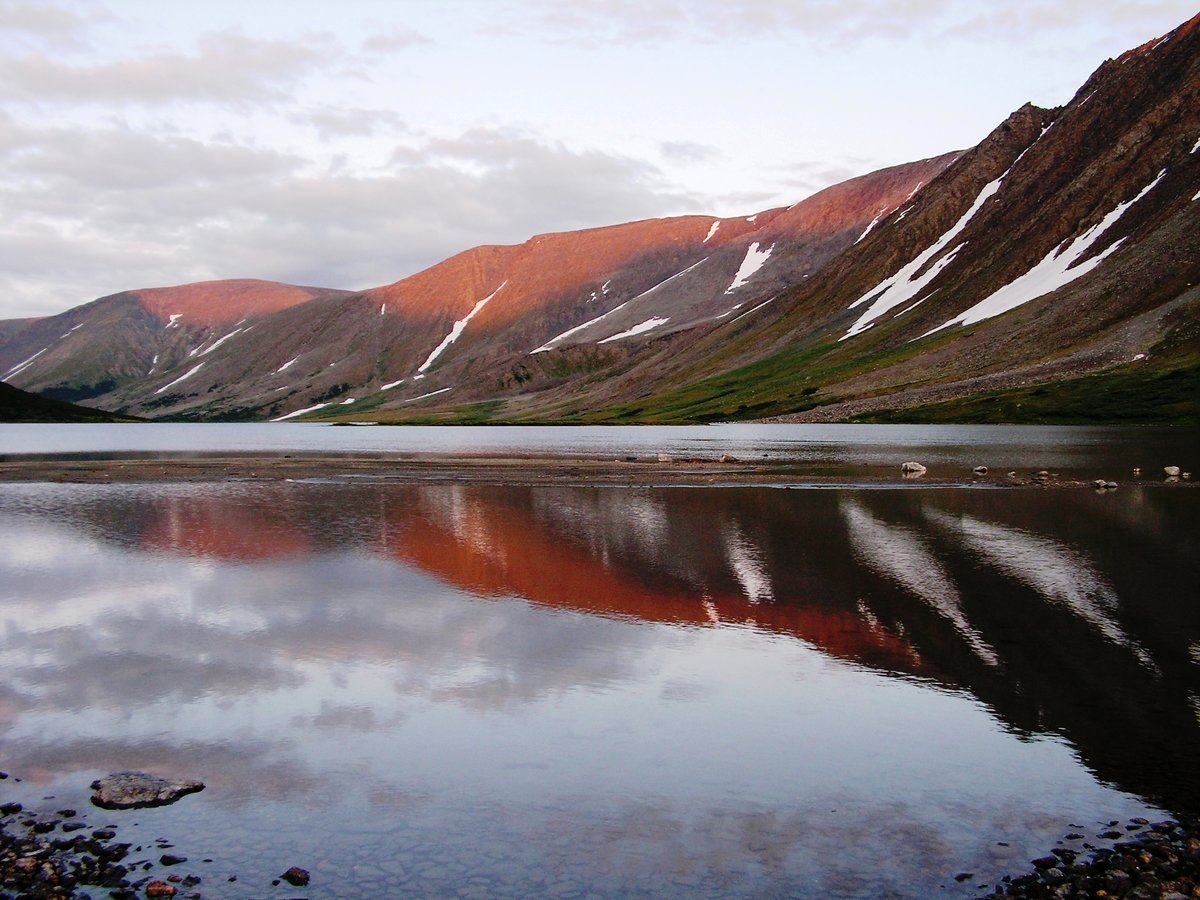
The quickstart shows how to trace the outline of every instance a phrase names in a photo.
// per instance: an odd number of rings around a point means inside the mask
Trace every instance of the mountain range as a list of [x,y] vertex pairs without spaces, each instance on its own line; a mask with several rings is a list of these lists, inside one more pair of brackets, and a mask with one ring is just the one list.
[[874,172],[836,185],[794,205],[732,218],[685,216],[533,237],[521,245],[476,247],[390,285],[357,292],[242,279],[124,291],[46,318],[0,321],[0,380],[46,397],[141,417],[204,420],[352,419],[383,422],[692,422],[780,417],[788,421],[1062,421],[1200,422],[1200,14],[1171,32],[1103,63],[1064,107],[1018,109],[973,148]]

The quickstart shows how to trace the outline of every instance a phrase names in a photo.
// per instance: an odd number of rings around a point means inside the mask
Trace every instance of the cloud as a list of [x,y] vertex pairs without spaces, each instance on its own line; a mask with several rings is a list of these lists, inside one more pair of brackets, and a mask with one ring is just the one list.
[[[0,142],[0,204],[12,212],[0,226],[0,254],[8,261],[0,277],[0,292],[23,301],[9,306],[12,316],[46,314],[119,290],[221,277],[258,277],[324,286],[360,288],[388,283],[480,243],[518,243],[537,233],[597,226],[698,208],[697,200],[672,186],[653,163],[614,153],[574,149],[531,132],[506,129],[472,129],[453,136],[407,135],[388,166],[370,170],[322,167],[307,156],[233,142],[144,133],[128,127],[23,127],[9,119]],[[369,111],[352,111],[339,123],[344,129],[369,120]]]
[[293,121],[309,123],[317,132],[322,141],[329,141],[344,137],[361,136],[371,136],[384,132],[402,132],[408,130],[403,120],[394,110],[384,109],[323,107],[293,116]]
[[957,3],[952,0],[861,0],[855,4],[831,0],[793,0],[787,4],[772,0],[529,0],[511,7],[510,22],[557,39],[592,45],[619,42],[652,42],[684,35],[700,41],[724,40],[732,36],[801,35],[820,42],[851,43],[874,37],[964,35],[1026,41],[1031,34],[1080,28],[1081,23],[1103,28],[1159,28],[1163,19],[1182,21],[1194,13],[1183,0],[1153,0],[1137,4],[1088,0],[1044,0],[995,6]]
[[697,163],[712,160],[720,155],[720,151],[715,147],[711,145],[688,141],[668,141],[660,144],[660,151],[664,158],[674,163],[681,164]]
[[362,42],[362,50],[366,53],[377,55],[386,55],[409,49],[414,47],[433,43],[428,37],[415,30],[404,28],[393,28],[373,34]]
[[213,102],[239,107],[257,103],[286,100],[299,82],[318,69],[328,66],[338,50],[331,38],[317,35],[300,42],[256,39],[231,30],[200,37],[195,54],[165,53],[90,64],[70,64],[36,51],[0,59],[0,98],[38,104],[65,102],[84,104],[164,104],[183,100]]
[[101,11],[92,11],[85,15],[47,3],[7,2],[0,0],[0,42],[26,47],[42,45],[71,48],[77,48],[86,44],[89,29],[97,24],[114,22],[115,18]]
[[784,166],[773,166],[772,171],[778,173],[773,180],[776,184],[795,189],[797,194],[810,194],[862,174],[870,168],[864,160],[843,158],[839,159],[806,161]]

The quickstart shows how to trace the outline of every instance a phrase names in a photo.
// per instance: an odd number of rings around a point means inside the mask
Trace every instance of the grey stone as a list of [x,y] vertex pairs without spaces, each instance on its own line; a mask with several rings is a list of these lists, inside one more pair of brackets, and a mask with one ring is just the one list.
[[203,790],[205,786],[202,782],[193,780],[181,781],[171,781],[141,772],[121,772],[111,774],[92,783],[91,787],[93,791],[92,804],[107,809],[143,808],[167,805],[173,803],[185,795]]

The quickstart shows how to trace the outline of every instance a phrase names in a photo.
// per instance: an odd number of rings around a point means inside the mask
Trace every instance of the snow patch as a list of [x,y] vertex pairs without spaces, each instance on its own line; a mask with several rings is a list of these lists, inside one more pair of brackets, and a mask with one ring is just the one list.
[[1200,151],[1200,138],[1198,138],[1191,151],[1189,152],[1194,153]]
[[631,301],[625,301],[606,313],[587,321],[564,332],[551,339],[541,346],[531,351],[531,355],[547,351],[554,348],[555,344],[607,318],[627,306]]
[[745,284],[768,260],[774,248],[773,244],[765,250],[759,251],[759,242],[754,242],[748,247],[747,252],[734,279],[724,293],[729,295]]
[[[608,318],[630,304],[649,295],[670,282],[690,272],[708,260],[710,257],[705,257],[696,263],[656,284],[647,290],[601,315],[589,320],[562,333],[551,339],[541,346],[531,351],[531,355],[547,351],[554,348],[558,343],[583,330]],[[606,287],[609,282],[605,282]]]
[[309,407],[294,411],[275,418],[269,421],[276,422],[283,421],[303,415],[312,412],[319,410],[329,405],[328,403],[322,402]]
[[344,400],[338,405],[343,405],[343,406],[352,404],[355,402],[355,398],[348,398]]
[[83,327],[83,323],[81,323],[71,328],[65,333],[61,335],[61,339],[65,338],[79,329]]
[[751,223],[751,224],[755,223],[757,218],[757,214],[755,214],[746,218],[746,222]]
[[1069,243],[1065,241],[1027,272],[968,309],[959,316],[927,332],[923,337],[954,325],[969,325],[1001,314],[1054,291],[1076,280],[1094,269],[1123,244],[1125,239],[1118,240],[1100,253],[1083,262],[1078,261],[1118,219],[1162,180],[1166,173],[1165,169],[1132,199],[1119,205],[1102,220]]
[[717,232],[720,226],[720,220],[714,220],[706,236],[703,241],[703,243],[707,243]]
[[657,317],[653,317],[625,331],[609,337],[598,342],[601,344],[623,339],[650,331],[670,321],[669,317],[663,318]]
[[917,274],[930,262],[939,256],[946,248],[964,229],[988,199],[996,193],[1008,172],[984,186],[972,205],[956,223],[933,244],[893,275],[876,286],[847,307],[852,309],[872,299],[870,306],[839,340],[843,340],[861,333],[871,326],[882,315],[892,309],[911,300],[932,281],[964,245],[960,244],[945,258],[921,275]]
[[170,314],[169,317],[169,321],[165,328],[170,328],[176,326],[178,322],[182,317],[182,314]]
[[856,244],[865,239],[883,217],[887,208],[882,209],[869,224],[864,231],[854,243]]
[[421,373],[425,372],[444,351],[460,337],[468,324],[507,284],[506,279],[495,291],[477,302],[471,311],[462,319],[456,321],[449,333],[431,353],[417,371]]
[[195,366],[183,375],[179,377],[155,391],[155,394],[162,394],[168,389],[178,384],[191,377],[203,367],[206,363],[202,362]]
[[440,394],[444,393],[452,389],[448,387],[405,400],[404,402],[407,403],[415,402],[421,400]]
[[380,308],[380,312],[378,313],[382,316],[385,315],[387,307],[387,303],[383,303]]
[[18,364],[7,372],[4,377],[8,378],[18,374],[31,364],[50,348],[44,348],[22,362]]
[[1196,195],[1193,196],[1192,201],[1200,200],[1200,191],[1198,191]]
[[728,324],[732,324],[740,319],[750,315],[766,306],[776,298],[773,297],[757,305],[729,322]]
[[278,374],[286,370],[292,366],[298,361],[299,357],[298,356],[286,362],[277,369],[274,374]]
[[214,351],[222,344],[243,330],[239,328],[219,339],[206,349],[202,351],[200,355],[206,355]]
[[382,385],[380,388],[381,391],[384,391],[392,389],[403,383],[408,379],[402,378],[396,381]]

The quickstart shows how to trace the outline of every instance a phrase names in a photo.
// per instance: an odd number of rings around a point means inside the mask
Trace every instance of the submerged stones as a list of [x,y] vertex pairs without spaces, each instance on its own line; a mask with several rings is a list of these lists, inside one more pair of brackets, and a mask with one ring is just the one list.
[[121,809],[163,806],[173,803],[185,795],[203,790],[205,786],[203,782],[193,780],[171,781],[141,772],[118,772],[93,782],[91,786],[93,791],[92,804],[105,809]]

